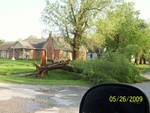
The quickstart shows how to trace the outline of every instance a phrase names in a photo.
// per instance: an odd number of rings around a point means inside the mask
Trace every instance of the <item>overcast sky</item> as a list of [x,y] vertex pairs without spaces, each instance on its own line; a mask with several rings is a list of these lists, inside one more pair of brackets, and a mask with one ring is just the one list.
[[[45,1],[43,0],[0,0],[0,36],[1,40],[2,38],[7,41],[13,41],[19,39],[23,39],[29,36],[30,35],[35,35],[39,37],[43,36],[42,35],[42,26],[40,18],[41,16],[41,12],[45,5]],[[132,0],[136,3],[136,9],[139,10],[140,10],[141,14],[140,16],[145,19],[147,20],[150,19],[150,0]]]
[[[147,20],[148,22],[150,19],[150,0],[133,0],[135,2],[135,7],[138,11],[139,9],[141,14],[140,15],[140,17]],[[129,0],[131,1],[133,1],[131,0]]]
[[42,9],[43,9],[45,4],[44,0],[0,0],[0,38],[4,38],[6,40],[15,40],[19,38],[25,38],[31,34],[36,35],[39,37],[41,36],[41,31],[42,31],[40,19]]

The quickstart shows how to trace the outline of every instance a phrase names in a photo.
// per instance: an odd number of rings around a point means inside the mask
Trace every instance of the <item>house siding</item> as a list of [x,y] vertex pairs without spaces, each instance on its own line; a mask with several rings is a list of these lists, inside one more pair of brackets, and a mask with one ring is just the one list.
[[5,50],[1,50],[1,55],[0,53],[1,58],[6,58],[6,51]]
[[54,50],[54,58],[55,60],[60,59],[60,55],[58,54],[60,54],[60,50]]
[[41,50],[32,50],[33,52],[33,59],[36,60],[40,60],[41,54]]
[[53,40],[50,38],[48,38],[48,39],[45,45],[44,44],[44,49],[46,49],[47,55],[47,59],[50,60],[54,60],[54,55],[55,57],[54,53],[55,55],[54,50]]
[[9,50],[9,58],[12,58],[13,56],[13,49],[9,49],[8,52]]

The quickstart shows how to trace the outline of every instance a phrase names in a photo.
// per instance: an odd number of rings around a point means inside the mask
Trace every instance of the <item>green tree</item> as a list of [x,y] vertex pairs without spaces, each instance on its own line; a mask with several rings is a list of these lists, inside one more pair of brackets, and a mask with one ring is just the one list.
[[73,49],[73,59],[78,59],[79,57],[79,50],[84,33],[88,30],[86,29],[90,28],[92,25],[94,20],[98,17],[100,17],[101,12],[103,12],[105,7],[106,8],[109,5],[110,1],[111,0],[58,0],[55,2],[53,2],[53,3],[47,0],[46,2],[46,6],[43,12],[43,16],[42,14],[43,20],[44,22],[52,27],[52,23],[55,26],[57,26],[61,32],[61,33],[71,45]]
[[137,63],[141,58],[142,60],[139,62],[143,62],[142,59],[145,63],[145,56],[147,56],[148,52],[146,49],[146,48],[150,48],[148,42],[149,44],[150,39],[149,30],[147,26],[143,20],[138,18],[139,12],[135,10],[132,3],[125,3],[123,4],[118,6],[112,10],[111,10],[107,13],[106,17],[98,21],[97,28],[97,32],[98,34],[102,34],[104,39],[105,39],[104,43],[103,43],[106,48],[107,46],[107,50],[113,52],[119,52],[124,54],[128,56],[129,60],[131,57],[131,55],[134,55],[135,59],[135,63]]
[[95,34],[89,35],[88,36],[86,39],[85,44],[89,51],[91,51],[95,53],[96,53],[98,58],[102,58],[101,57],[104,52],[104,48],[106,47],[103,46],[104,40],[103,35],[96,33]]
[[5,41],[6,40],[0,39],[0,44],[3,44]]

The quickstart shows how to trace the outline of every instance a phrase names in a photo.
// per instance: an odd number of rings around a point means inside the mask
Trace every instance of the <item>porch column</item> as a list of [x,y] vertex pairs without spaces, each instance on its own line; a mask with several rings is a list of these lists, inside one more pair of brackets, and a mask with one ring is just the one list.
[[23,51],[22,54],[22,58],[25,59],[26,57],[26,52],[24,48],[21,50]]
[[13,48],[13,51],[12,60],[15,60],[15,48]]

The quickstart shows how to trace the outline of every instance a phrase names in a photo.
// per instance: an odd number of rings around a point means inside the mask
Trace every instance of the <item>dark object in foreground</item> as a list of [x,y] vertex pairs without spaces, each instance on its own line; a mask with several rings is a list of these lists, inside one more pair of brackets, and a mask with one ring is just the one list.
[[70,60],[65,60],[67,61],[62,61],[51,64],[46,64],[45,66],[36,64],[37,63],[33,64],[36,66],[37,74],[38,77],[42,77],[46,75],[47,73],[48,75],[48,71],[52,70],[59,69],[70,71],[74,71],[73,70],[72,66],[68,66],[68,65],[70,62]]
[[147,98],[143,92],[139,89],[132,86],[127,85],[123,84],[102,84],[104,85],[99,85],[88,90],[87,92],[82,99],[80,106],[80,110],[79,113],[149,113],[149,103]]

